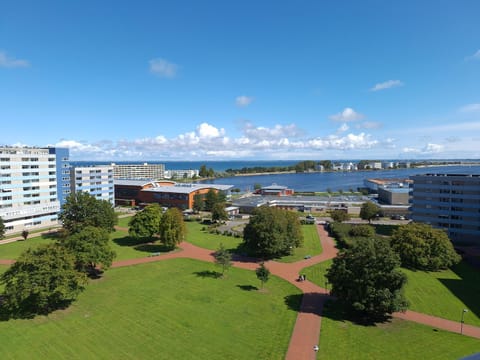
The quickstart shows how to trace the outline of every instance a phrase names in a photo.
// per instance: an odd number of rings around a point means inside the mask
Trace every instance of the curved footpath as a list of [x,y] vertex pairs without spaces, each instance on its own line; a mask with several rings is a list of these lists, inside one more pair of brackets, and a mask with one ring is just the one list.
[[[286,360],[316,359],[316,354],[313,348],[318,343],[320,337],[321,319],[324,304],[330,297],[326,290],[309,281],[297,282],[298,275],[303,268],[322,262],[335,257],[337,253],[334,241],[320,224],[317,227],[323,250],[320,255],[293,263],[281,263],[274,261],[269,261],[265,263],[271,273],[284,279],[300,289],[303,293],[301,307],[297,317],[286,356]],[[157,256],[113,262],[112,268],[128,266],[165,260],[175,258],[191,258],[210,262],[214,262],[213,251],[197,247],[187,242],[183,242],[179,245],[182,251],[164,254]],[[403,313],[394,313],[393,317],[415,322],[436,328],[458,333],[461,331],[461,323],[407,310]],[[259,263],[256,259],[237,257],[232,260],[233,266],[254,271],[258,267]],[[463,324],[463,334],[469,336],[480,339],[480,327]],[[0,260],[0,264],[10,265],[14,260]],[[117,227],[119,229],[124,230],[126,229]]]

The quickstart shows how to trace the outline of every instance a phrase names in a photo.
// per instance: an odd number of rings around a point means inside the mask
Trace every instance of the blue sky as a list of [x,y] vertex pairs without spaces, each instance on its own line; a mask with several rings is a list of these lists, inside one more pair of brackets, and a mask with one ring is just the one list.
[[240,159],[353,159],[480,158],[480,1],[413,1],[193,1],[27,1],[17,0],[0,4],[0,144],[42,146],[48,145],[69,146],[72,160],[217,160]]

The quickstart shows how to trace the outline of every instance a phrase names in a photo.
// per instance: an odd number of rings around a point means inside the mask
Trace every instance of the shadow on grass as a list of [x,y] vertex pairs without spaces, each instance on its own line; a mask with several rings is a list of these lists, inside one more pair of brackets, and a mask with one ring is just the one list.
[[[464,261],[450,268],[461,279],[438,279],[444,286],[448,288],[451,292],[455,296],[466,305],[467,309],[473,313],[478,317],[480,317],[480,303],[479,299],[480,289],[480,270],[476,269]],[[463,309],[458,309],[460,318]]]
[[254,291],[259,289],[255,286],[251,285],[235,285],[242,290],[247,291]]
[[284,298],[285,303],[289,309],[298,312],[314,314],[318,316],[328,317],[333,320],[342,322],[347,321],[364,326],[374,326],[378,323],[391,322],[391,317],[387,316],[369,317],[363,314],[357,312],[351,311],[339,301],[335,300],[329,295],[318,293],[305,293],[302,298],[302,294],[289,295]]
[[206,270],[207,271],[202,271],[194,272],[195,275],[202,278],[218,278],[222,277],[222,274],[218,272],[214,271]]
[[170,247],[168,247],[162,244],[143,244],[135,246],[134,245],[134,249],[138,251],[150,253],[158,253],[169,252],[173,250],[175,250]]
[[129,236],[125,236],[125,237],[113,239],[113,242],[120,246],[134,246],[147,243],[152,242],[153,239],[149,238],[139,238],[137,239]]
[[[8,321],[12,319],[32,319],[39,315],[48,315],[53,312],[59,310],[64,310],[68,308],[74,300],[65,300],[52,305],[49,308],[41,309],[36,308],[27,302],[14,309],[10,309],[0,308],[0,321]],[[0,304],[2,301],[1,296],[0,298]]]

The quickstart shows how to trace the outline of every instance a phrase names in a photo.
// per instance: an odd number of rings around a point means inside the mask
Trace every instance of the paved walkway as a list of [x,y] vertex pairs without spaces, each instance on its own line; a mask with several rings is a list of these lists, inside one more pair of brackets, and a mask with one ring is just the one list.
[[[335,257],[337,253],[334,241],[328,234],[321,225],[317,225],[319,235],[323,249],[322,254],[293,263],[282,263],[274,261],[269,261],[265,263],[271,273],[284,279],[300,289],[303,293],[301,307],[297,317],[286,356],[286,360],[316,359],[316,354],[312,348],[319,343],[323,306],[330,297],[326,290],[309,281],[297,282],[298,275],[303,268],[322,262]],[[213,251],[201,248],[187,242],[183,242],[178,246],[183,250],[157,256],[119,261],[112,263],[113,268],[153,262],[176,258],[192,258],[210,262],[214,262]],[[423,324],[436,328],[458,333],[461,331],[461,323],[407,310],[405,313],[394,313],[394,317]],[[254,259],[235,257],[232,262],[233,266],[254,271],[260,263]],[[480,327],[463,324],[463,334],[480,339]],[[14,260],[0,260],[0,264],[12,264]],[[115,227],[119,230],[129,230],[121,227]]]

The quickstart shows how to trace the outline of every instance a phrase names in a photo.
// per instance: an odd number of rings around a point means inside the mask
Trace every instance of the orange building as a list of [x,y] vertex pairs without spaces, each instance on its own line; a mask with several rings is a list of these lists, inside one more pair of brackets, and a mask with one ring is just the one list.
[[233,185],[202,184],[192,183],[177,183],[173,181],[167,181],[163,180],[159,181],[131,180],[115,180],[114,184],[115,190],[115,203],[118,205],[144,205],[152,203],[157,203],[163,207],[176,207],[180,209],[192,209],[195,195],[205,195],[211,189],[229,196]]

